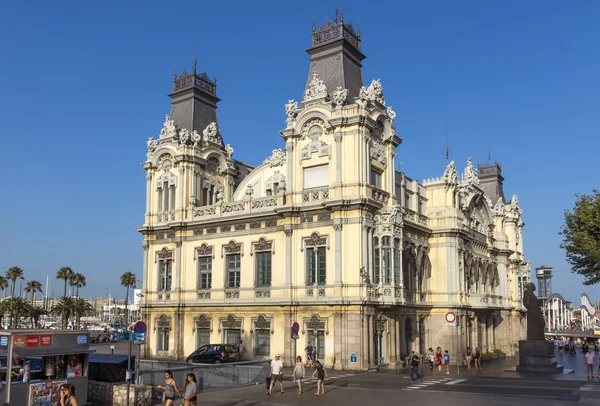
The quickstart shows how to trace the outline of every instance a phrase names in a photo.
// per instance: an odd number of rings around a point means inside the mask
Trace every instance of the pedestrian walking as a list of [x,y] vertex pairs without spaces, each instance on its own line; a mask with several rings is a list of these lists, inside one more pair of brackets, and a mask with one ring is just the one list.
[[181,398],[182,396],[173,377],[173,374],[171,370],[167,370],[165,373],[165,385],[158,385],[157,388],[164,390],[163,395],[163,400],[167,406],[171,406],[174,404],[175,394],[176,392]]
[[448,350],[445,350],[444,357],[444,363],[446,371],[446,374],[448,375],[451,373],[449,372],[450,356]]
[[284,393],[283,384],[283,364],[280,358],[280,354],[276,354],[275,359],[271,361],[271,365],[270,372],[271,381],[269,390],[268,394],[271,395],[273,386],[274,386],[275,382],[279,382],[280,388],[280,393],[282,394]]
[[443,355],[441,347],[437,347],[436,351],[435,358],[436,365],[438,369],[438,375],[441,375]]
[[302,357],[301,356],[297,356],[296,364],[293,373],[295,381],[297,381],[298,387],[298,395],[302,394],[302,382],[304,377],[306,373],[305,371],[305,367],[302,361]]
[[435,358],[435,354],[432,348],[429,348],[426,354],[426,357],[428,362],[430,366],[430,371],[433,371],[434,362]]
[[[592,351],[590,347],[585,355],[585,361],[587,368],[588,379],[593,379],[593,371],[595,360],[594,353],[593,355]],[[599,377],[600,375],[600,369],[599,371]]]
[[471,369],[472,351],[470,346],[467,346],[465,353],[465,358],[467,366],[469,370]]
[[422,376],[420,375],[418,370],[420,362],[421,362],[420,356],[413,351],[412,352],[411,359],[410,378],[413,383],[416,379],[423,380]]
[[311,343],[312,342],[308,342],[308,344],[306,348],[305,347],[306,361],[306,365],[311,366],[314,360],[314,348]]
[[315,370],[312,374],[313,379],[316,373],[318,378],[317,385],[317,393],[314,394],[317,395],[324,395],[324,380],[327,375],[327,372],[323,365],[317,360],[315,361],[314,362],[315,366]]
[[481,353],[479,348],[477,347],[476,347],[474,359],[475,359],[475,369],[477,369],[481,370]]
[[240,361],[241,361],[245,351],[245,347],[242,340],[240,340],[236,347],[239,357]]
[[184,406],[196,406],[197,402],[197,382],[194,373],[188,373],[186,379],[186,385],[184,395]]

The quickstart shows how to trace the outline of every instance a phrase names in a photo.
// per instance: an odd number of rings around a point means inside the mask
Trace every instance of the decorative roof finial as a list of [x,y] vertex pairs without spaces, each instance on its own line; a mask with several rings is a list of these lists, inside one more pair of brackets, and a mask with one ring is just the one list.
[[176,67],[174,64],[173,77],[174,80],[177,79]]
[[344,23],[343,22],[343,7],[341,2],[340,4],[340,22]]
[[336,4],[335,14],[335,18],[334,22],[338,23],[336,22],[340,21],[338,19],[338,8]]
[[196,73],[197,61],[196,56],[197,44],[197,40],[195,41],[194,50],[194,56],[193,61],[192,74],[195,75]]
[[315,18],[314,14],[313,13],[313,17],[312,28],[313,32],[316,31]]

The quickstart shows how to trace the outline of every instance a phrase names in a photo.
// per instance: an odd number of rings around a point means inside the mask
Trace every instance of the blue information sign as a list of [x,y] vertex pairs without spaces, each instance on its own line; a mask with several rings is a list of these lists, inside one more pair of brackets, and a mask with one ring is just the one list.
[[350,362],[352,363],[356,363],[357,361],[357,357],[355,353],[351,353],[350,356]]

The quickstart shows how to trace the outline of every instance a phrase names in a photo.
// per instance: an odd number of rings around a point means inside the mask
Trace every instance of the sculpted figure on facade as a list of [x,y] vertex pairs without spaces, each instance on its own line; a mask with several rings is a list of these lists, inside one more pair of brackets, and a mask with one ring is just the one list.
[[296,116],[298,112],[298,103],[292,99],[293,100],[289,100],[287,104],[285,105],[285,109],[286,113],[289,118],[292,118]]
[[266,158],[263,162],[263,164],[269,163],[271,168],[272,167],[282,166],[285,160],[286,156],[285,152],[282,149],[278,148],[280,149],[276,149],[272,150],[272,155],[268,158]]
[[385,149],[381,144],[374,142],[372,142],[370,153],[370,157],[377,160],[383,164],[385,166],[387,163],[387,158],[385,153]]
[[153,137],[149,137],[147,144],[148,152],[152,153],[155,151],[159,144],[158,145],[158,140],[154,140]]
[[380,103],[385,106],[385,102],[383,94],[383,91],[380,79],[372,81],[368,87],[362,86],[359,92],[359,99],[364,102],[375,101]]
[[479,183],[479,179],[477,175],[476,169],[474,167],[472,163],[472,159],[470,156],[467,161],[467,165],[464,170],[463,175],[463,182],[468,183],[480,184]]
[[513,195],[511,199],[510,206],[510,212],[517,217],[522,214],[522,210],[519,207],[518,199],[516,195]]
[[497,216],[503,216],[504,214],[505,208],[505,204],[502,198],[499,198],[495,205],[493,209],[494,214]]
[[225,147],[225,152],[228,158],[232,158],[234,152],[234,148],[229,144],[228,143]]
[[200,145],[202,138],[202,137],[195,129],[191,134],[191,140],[193,144],[193,145],[198,146]]
[[175,124],[173,120],[171,120],[170,115],[166,115],[165,121],[161,130],[159,139],[160,138],[166,138],[171,137],[175,138],[177,137],[177,133]]
[[392,106],[388,106],[386,110],[386,114],[390,121],[391,122],[393,122],[394,121],[396,117],[396,113],[392,108]]
[[325,85],[323,81],[319,79],[316,72],[313,73],[313,77],[306,90],[304,98],[304,101],[308,101],[316,99],[321,98],[327,97],[327,90]]
[[216,123],[215,122],[211,122],[203,131],[203,141],[206,142],[210,142],[214,143],[219,144],[221,143],[221,139],[219,134],[219,130]]
[[527,310],[527,340],[545,340],[544,333],[545,321],[541,309],[540,301],[534,293],[536,289],[533,283],[529,282],[525,286],[523,297],[523,304]]
[[340,86],[338,86],[332,95],[332,100],[333,102],[336,107],[341,107],[345,102],[347,98],[348,91]]
[[180,143],[183,145],[187,145],[189,141],[190,143],[191,138],[191,134],[190,134],[189,130],[185,129],[181,129],[179,132],[179,137]]

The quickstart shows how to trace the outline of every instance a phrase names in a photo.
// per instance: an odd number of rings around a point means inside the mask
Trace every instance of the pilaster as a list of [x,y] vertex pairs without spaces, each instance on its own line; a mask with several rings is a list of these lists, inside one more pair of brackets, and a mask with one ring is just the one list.
[[[342,134],[338,133],[334,135],[334,139],[336,144],[336,156],[335,158],[336,162],[335,166],[336,172],[336,178],[335,182],[334,187],[341,187],[342,183],[341,181],[342,161],[342,144],[341,146],[342,138]],[[336,196],[341,196],[341,191],[338,191]]]
[[342,286],[342,254],[341,250],[342,246],[342,219],[334,219],[333,223],[333,227],[335,231],[335,279],[334,286]]
[[292,287],[292,270],[293,248],[292,242],[293,232],[292,225],[285,225],[284,230],[286,237],[286,251],[285,274],[285,287]]

